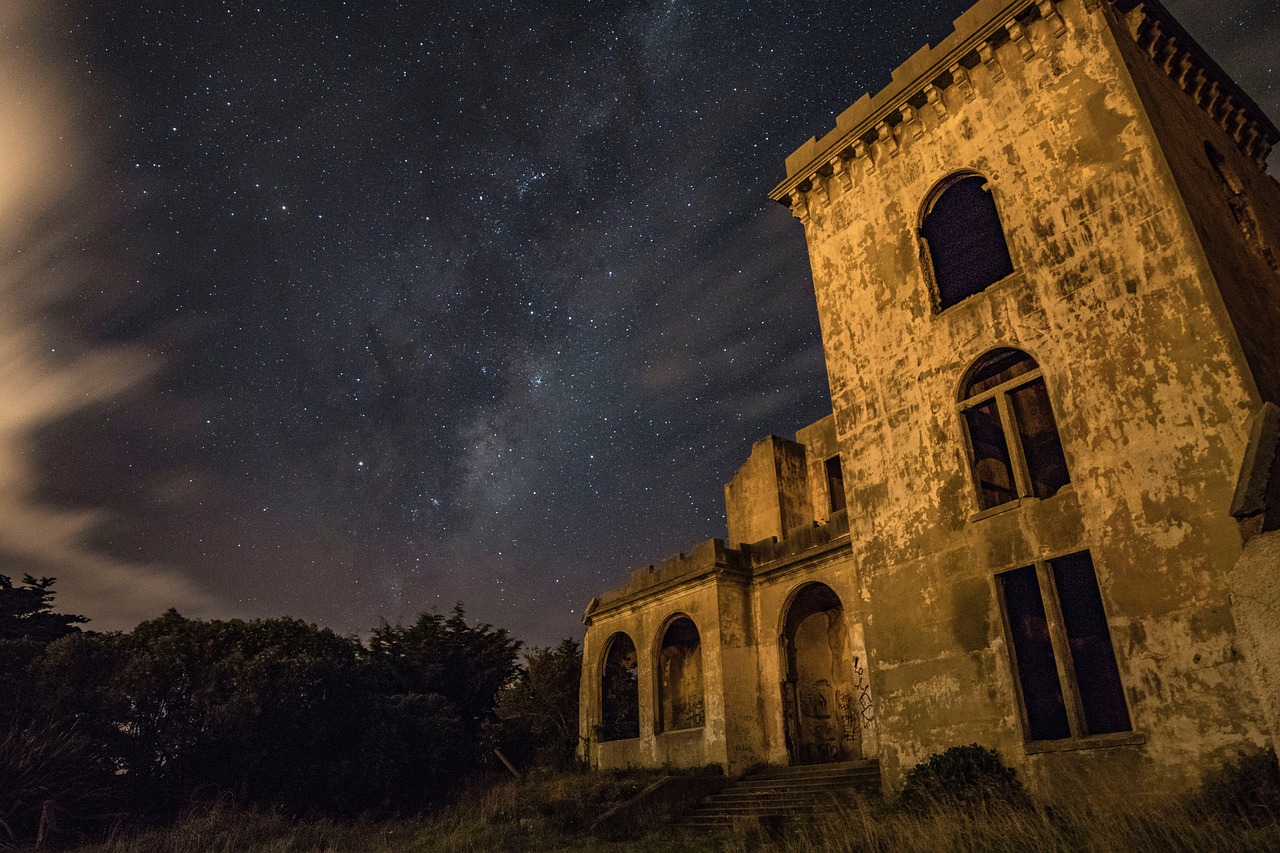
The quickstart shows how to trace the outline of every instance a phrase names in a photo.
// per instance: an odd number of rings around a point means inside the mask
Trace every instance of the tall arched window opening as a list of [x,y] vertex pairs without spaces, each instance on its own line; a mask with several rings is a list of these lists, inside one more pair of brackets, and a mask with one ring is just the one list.
[[983,290],[1013,272],[1012,263],[998,211],[985,178],[978,175],[964,174],[946,179],[935,188],[926,207],[919,233],[922,241],[922,251],[937,287],[939,311]]
[[990,509],[1023,497],[1049,498],[1070,481],[1066,462],[1045,383],[1039,366],[1026,352],[1012,348],[1001,348],[987,353],[971,368],[962,388],[960,406],[968,437],[971,465],[980,510]]
[[705,709],[703,691],[703,671],[699,632],[690,618],[682,616],[672,621],[663,634],[659,659],[659,731],[669,731],[702,727],[705,722]]
[[638,661],[635,645],[629,636],[624,633],[617,633],[608,641],[601,681],[601,710],[600,739],[606,741],[639,737]]

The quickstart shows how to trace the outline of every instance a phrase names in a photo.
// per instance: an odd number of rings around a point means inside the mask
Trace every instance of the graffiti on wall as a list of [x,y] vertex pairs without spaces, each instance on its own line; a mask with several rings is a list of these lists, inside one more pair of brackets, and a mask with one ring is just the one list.
[[673,701],[671,715],[674,729],[701,727],[705,724],[705,708],[703,699]]
[[874,721],[874,715],[873,706],[870,694],[870,684],[866,677],[866,671],[858,656],[853,657],[854,686],[857,693],[857,704],[863,728],[870,728]]

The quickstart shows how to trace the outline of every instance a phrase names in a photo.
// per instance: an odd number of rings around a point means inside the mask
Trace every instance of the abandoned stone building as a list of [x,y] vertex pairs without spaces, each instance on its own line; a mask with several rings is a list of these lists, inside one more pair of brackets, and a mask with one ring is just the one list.
[[793,437],[762,439],[725,489],[728,535],[632,573],[624,586],[593,599],[586,610],[581,709],[582,750],[592,766],[719,764],[732,774],[750,767],[877,758],[888,787],[929,754],[972,742],[996,748],[1037,791],[1092,772],[1148,788],[1180,788],[1235,751],[1271,743],[1280,725],[1280,473],[1274,472],[1280,368],[1280,188],[1264,164],[1280,132],[1158,3],[1132,0],[979,0],[939,45],[918,50],[877,95],[865,95],[839,116],[835,129],[795,150],[773,195],[801,221],[808,242],[834,412]]

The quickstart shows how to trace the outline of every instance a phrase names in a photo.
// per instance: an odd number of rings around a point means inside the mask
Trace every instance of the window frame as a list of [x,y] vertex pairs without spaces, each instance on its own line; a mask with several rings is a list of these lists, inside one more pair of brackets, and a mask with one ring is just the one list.
[[[1018,275],[1019,268],[1014,258],[1005,221],[1003,200],[991,178],[981,172],[970,169],[962,169],[950,173],[936,182],[925,195],[918,212],[915,234],[922,271],[928,289],[933,314],[937,316],[987,291],[991,288]],[[973,178],[982,179],[981,187],[990,197],[995,210],[998,226],[1010,264],[1010,272],[950,304],[943,305],[943,296],[934,258],[934,249],[924,232],[925,222],[932,213],[937,203],[947,191],[960,182]]]
[[[962,379],[961,394],[965,393],[975,366],[991,353],[1001,349],[1013,349],[1025,354],[1036,366],[997,385],[961,399],[956,404],[956,412],[961,425],[964,451],[969,472],[970,490],[976,510],[969,519],[974,521],[1013,509],[1030,500],[1039,501],[1027,459],[1023,437],[1011,398],[1012,392],[1038,381],[1043,383],[1055,432],[1066,463],[1067,481],[1050,497],[1054,497],[1072,487],[1070,462],[1066,458],[1066,447],[1062,440],[1058,414],[1046,377],[1038,359],[1020,347],[1002,345],[987,350],[971,362]],[[976,466],[977,457],[966,412],[989,401],[994,401],[1003,435],[1016,497],[990,507],[984,507]]]
[[[992,574],[1000,616],[1024,749],[1028,754],[1144,744],[1147,738],[1137,727],[1125,683],[1119,671],[1121,694],[1131,729],[1127,731],[1088,734],[1084,701],[1080,691],[1056,582],[1052,567],[1053,561],[1081,553],[1089,554],[1096,578],[1097,564],[1092,560],[1092,551],[1070,551],[1053,557],[1007,567]],[[1035,740],[1030,737],[1031,723],[1022,681],[1002,576],[1029,567],[1034,568],[1046,619],[1056,672],[1070,733],[1069,737],[1047,740]],[[1108,630],[1111,652],[1119,670],[1120,657],[1115,646],[1114,633]],[[1109,609],[1103,600],[1104,614]],[[1110,629],[1110,616],[1106,620]]]

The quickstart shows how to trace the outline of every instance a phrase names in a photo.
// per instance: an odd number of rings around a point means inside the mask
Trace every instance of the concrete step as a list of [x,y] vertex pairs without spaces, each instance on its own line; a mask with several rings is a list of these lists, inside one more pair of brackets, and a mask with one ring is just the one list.
[[840,798],[849,795],[852,789],[845,786],[838,787],[808,790],[760,790],[736,788],[730,788],[707,798],[704,802],[718,802],[734,799],[757,801],[766,800],[785,800],[827,802],[834,798]]
[[697,808],[678,821],[677,825],[685,829],[706,831],[739,825],[744,821],[764,821],[776,824],[804,818],[857,795],[877,792],[880,786],[879,765],[875,760],[826,765],[768,768],[747,777],[702,801]]
[[812,780],[800,778],[791,778],[783,780],[764,779],[766,780],[749,779],[738,783],[737,788],[743,790],[795,791],[797,792],[846,788],[879,788],[879,774],[868,774],[861,776],[851,776],[839,778],[818,779]]
[[829,775],[836,775],[853,772],[879,772],[879,761],[871,760],[855,761],[821,764],[781,766],[764,768],[745,777],[751,779],[797,777],[816,778]]
[[797,813],[812,813],[820,808],[821,804],[786,803],[758,804],[710,804],[698,809],[698,814],[746,814],[792,812]]

